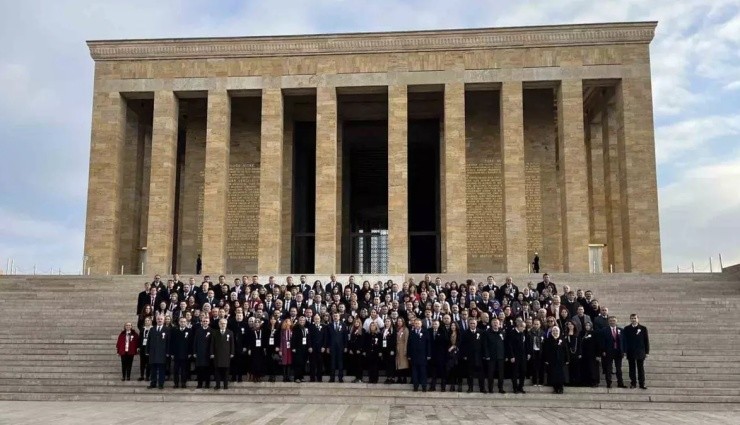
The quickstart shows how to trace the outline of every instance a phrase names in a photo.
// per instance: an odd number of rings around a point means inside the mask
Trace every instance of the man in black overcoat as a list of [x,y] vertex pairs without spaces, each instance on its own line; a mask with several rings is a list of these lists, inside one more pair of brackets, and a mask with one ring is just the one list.
[[220,390],[222,382],[224,390],[228,389],[228,371],[231,359],[234,355],[234,337],[233,332],[227,329],[227,319],[219,319],[219,330],[212,334],[211,343],[211,355],[216,373],[216,384],[215,389]]
[[157,325],[152,329],[153,333],[149,338],[147,345],[147,353],[149,357],[151,373],[151,380],[148,388],[152,389],[156,387],[163,390],[165,377],[165,367],[169,356],[170,334],[169,327],[164,325],[164,315],[157,315]]
[[650,351],[648,332],[647,328],[639,323],[639,317],[635,314],[631,314],[630,317],[631,324],[623,329],[623,334],[624,350],[626,354],[629,366],[630,388],[635,388],[638,381],[640,389],[647,389],[645,385],[644,360],[649,356],[649,349]]

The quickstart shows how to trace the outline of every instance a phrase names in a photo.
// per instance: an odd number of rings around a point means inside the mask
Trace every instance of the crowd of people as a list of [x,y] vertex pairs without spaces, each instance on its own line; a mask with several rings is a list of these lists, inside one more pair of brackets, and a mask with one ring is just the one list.
[[314,382],[344,382],[345,374],[355,382],[378,383],[382,371],[385,384],[412,383],[414,391],[475,391],[504,393],[504,379],[511,379],[514,393],[525,393],[525,379],[529,379],[532,386],[550,385],[555,393],[563,393],[564,386],[599,386],[602,374],[609,389],[615,374],[618,387],[625,387],[622,375],[622,359],[628,358],[630,386],[645,389],[644,361],[649,354],[648,332],[634,313],[623,329],[591,291],[556,285],[546,273],[541,282],[519,288],[508,276],[500,286],[491,275],[485,281],[447,282],[427,276],[418,283],[410,278],[404,282],[355,282],[353,275],[343,284],[332,275],[328,282],[287,279],[281,286],[273,276],[263,285],[257,276],[237,278],[230,287],[221,275],[215,283],[206,275],[200,283],[191,278],[185,283],[176,275],[165,283],[158,275],[145,284],[136,304],[137,324],[126,323],[116,343],[122,366],[122,380],[130,380],[134,356],[140,356],[140,381],[149,381],[149,388],[163,388],[165,380],[171,378],[175,388],[187,388],[187,382],[196,375],[197,388],[209,388],[213,379],[215,389],[228,389],[229,382],[253,381]]

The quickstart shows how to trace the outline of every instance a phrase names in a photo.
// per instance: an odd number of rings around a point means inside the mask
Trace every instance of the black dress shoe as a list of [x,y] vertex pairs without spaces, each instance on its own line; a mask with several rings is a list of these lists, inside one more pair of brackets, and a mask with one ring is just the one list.
[[228,390],[228,384],[224,384],[224,390]]
[[647,390],[647,387],[643,385],[642,384],[639,388],[643,390]]
[[446,387],[444,386],[441,387],[441,392],[446,392]]
[[162,390],[165,388],[163,387],[165,386],[161,385],[157,387],[159,388],[158,389]]
[[334,383],[335,381],[335,379],[334,378],[330,378],[328,382],[330,383]]
[[181,386],[178,384],[174,384],[173,387],[175,389],[177,389]]
[[437,389],[433,386],[429,388],[430,393],[431,392],[435,392],[436,390]]
[[414,387],[413,390],[413,392],[418,392],[418,387]]
[[187,386],[184,382],[182,385],[181,383],[181,388],[184,389],[188,388],[187,387]]
[[628,387],[623,384],[619,384],[618,387],[619,388],[626,388]]
[[214,387],[214,390],[220,390],[221,388],[221,387],[217,385],[217,386]]
[[427,391],[426,387],[422,387],[422,392],[426,393]]
[[140,377],[139,376],[138,381],[144,381],[144,377]]
[[126,380],[124,376],[121,380],[121,381],[125,381]]
[[196,388],[198,389],[202,389],[203,388],[202,384],[198,384]]
[[524,389],[521,389],[520,388],[519,393],[524,394],[526,394],[526,391]]
[[149,389],[154,389],[157,387],[154,385],[150,385],[145,388]]
[[337,381],[340,383],[344,383],[344,382],[343,378],[341,378]]
[[497,391],[501,394],[506,394],[506,391],[501,388]]

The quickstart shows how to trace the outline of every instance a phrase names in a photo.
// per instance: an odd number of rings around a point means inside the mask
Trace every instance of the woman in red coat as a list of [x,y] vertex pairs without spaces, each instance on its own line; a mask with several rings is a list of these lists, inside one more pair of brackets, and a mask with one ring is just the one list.
[[130,381],[131,370],[134,357],[136,354],[139,342],[138,334],[132,329],[132,324],[128,321],[124,326],[124,330],[119,335],[116,346],[118,355],[121,357],[122,371],[122,381]]
[[283,382],[289,382],[289,373],[292,363],[291,339],[292,335],[292,328],[293,324],[290,318],[286,318],[281,324],[280,343],[280,350],[281,364],[283,367]]

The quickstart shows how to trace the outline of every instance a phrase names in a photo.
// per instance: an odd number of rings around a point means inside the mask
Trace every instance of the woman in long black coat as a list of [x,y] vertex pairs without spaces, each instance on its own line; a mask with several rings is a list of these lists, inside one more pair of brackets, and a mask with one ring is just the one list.
[[377,324],[378,323],[372,322],[369,327],[369,332],[365,335],[364,354],[364,358],[367,365],[369,379],[369,383],[377,384],[378,380],[378,372],[382,354],[382,342]]
[[384,368],[386,378],[384,382],[386,384],[394,383],[393,375],[395,377],[396,353],[396,334],[390,318],[386,318],[384,322],[384,328],[381,334],[381,343],[382,357]]
[[568,368],[568,386],[577,386],[581,384],[580,369],[580,361],[582,348],[581,343],[581,339],[573,321],[569,321],[566,325],[565,334],[563,338],[568,347],[568,356],[570,361]]
[[263,327],[255,325],[253,329],[248,330],[246,336],[246,345],[248,352],[250,373],[252,377],[252,382],[261,382],[262,378],[267,373],[267,364],[268,360],[267,351],[267,346],[268,338],[266,337],[267,333]]
[[600,351],[598,339],[598,335],[593,331],[591,322],[586,322],[582,339],[581,364],[581,375],[583,384],[592,387],[598,387],[600,380],[600,373],[599,366],[600,356]]
[[308,351],[310,340],[309,335],[309,330],[306,325],[306,319],[303,315],[298,318],[298,323],[294,326],[292,334],[290,346],[292,353],[292,363],[294,375],[294,379],[296,383],[302,383],[305,374],[306,364],[308,360]]
[[354,383],[362,382],[363,370],[362,360],[364,349],[364,338],[362,324],[360,319],[356,317],[349,334],[349,338],[347,346],[349,357],[349,368],[348,372],[355,375]]
[[263,327],[263,335],[265,348],[267,372],[269,376],[268,382],[275,382],[275,378],[278,373],[280,373],[279,359],[280,355],[280,338],[281,334],[280,329],[280,324],[275,316],[271,316]]
[[545,341],[543,345],[545,364],[548,370],[549,383],[553,386],[553,392],[557,394],[562,394],[565,381],[565,373],[564,368],[568,361],[568,352],[567,343],[560,338],[560,329],[557,327],[553,327],[549,336]]

